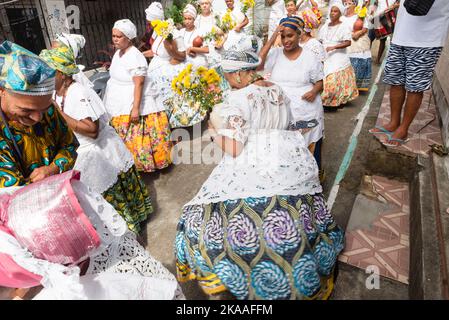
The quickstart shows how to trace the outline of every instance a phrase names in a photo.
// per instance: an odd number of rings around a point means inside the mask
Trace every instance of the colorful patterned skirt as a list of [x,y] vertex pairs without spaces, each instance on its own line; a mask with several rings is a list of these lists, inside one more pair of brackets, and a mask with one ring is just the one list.
[[350,60],[355,73],[357,87],[359,91],[368,91],[371,82],[372,72],[372,59],[370,58],[362,59],[364,58],[355,58],[351,57]]
[[171,133],[167,116],[164,110],[160,112],[153,113],[140,117],[139,123],[130,123],[130,115],[124,115],[112,118],[111,124],[115,129],[124,142],[127,147],[133,155],[136,166],[139,171],[151,172],[168,167],[172,162],[171,156],[172,144],[170,137]]
[[354,71],[351,65],[347,68],[328,75],[324,80],[324,89],[322,93],[322,98],[323,106],[328,107],[338,107],[347,103],[357,98],[359,95],[357,88],[356,80]]
[[333,291],[333,274],[338,255],[344,247],[344,232],[337,225],[328,211],[322,194],[315,195],[279,196],[233,200],[203,205],[185,206],[179,223],[175,244],[178,280],[182,282],[196,279],[205,293],[211,295],[227,292],[239,300],[270,299],[327,299]]
[[125,220],[130,230],[138,234],[140,231],[140,223],[146,220],[153,211],[152,205],[148,190],[145,184],[139,174],[136,167],[134,165],[129,171],[123,172],[119,175],[116,183],[102,194],[106,201],[110,203]]

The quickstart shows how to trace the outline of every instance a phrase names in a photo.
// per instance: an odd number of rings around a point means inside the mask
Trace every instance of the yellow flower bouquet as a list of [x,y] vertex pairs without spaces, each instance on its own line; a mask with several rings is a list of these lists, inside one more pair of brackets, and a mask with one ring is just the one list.
[[242,12],[246,14],[249,9],[254,7],[255,5],[255,0],[240,0],[242,7]]
[[173,38],[173,33],[175,29],[175,27],[174,23],[172,19],[167,19],[169,20],[155,20],[151,22],[151,24],[154,29],[154,30],[159,37],[160,35],[163,39],[172,40]]
[[209,32],[205,35],[203,39],[208,42],[213,43],[215,47],[220,47],[222,46],[225,39],[225,35],[224,35],[223,31],[218,28],[214,26],[213,26],[211,30],[211,32]]
[[359,18],[364,19],[366,17],[368,9],[366,8],[368,7],[364,7],[358,6],[355,8],[355,13],[357,14]]
[[182,127],[191,126],[202,121],[205,117],[208,111],[212,109],[214,105],[222,102],[222,91],[220,87],[221,78],[215,69],[209,69],[202,66],[196,67],[189,63],[172,81],[172,89],[175,95],[168,100],[169,110],[169,118],[171,127]]
[[231,14],[231,10],[229,9],[228,9],[219,22],[218,26],[224,33],[228,33],[231,30],[235,28],[237,24],[236,23],[233,19]]

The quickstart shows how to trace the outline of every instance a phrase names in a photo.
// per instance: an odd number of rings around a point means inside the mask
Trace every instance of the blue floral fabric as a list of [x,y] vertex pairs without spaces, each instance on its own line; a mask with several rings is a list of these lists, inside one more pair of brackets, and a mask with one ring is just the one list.
[[200,285],[207,294],[216,294],[227,290],[239,299],[325,299],[330,295],[333,285],[333,271],[339,254],[344,246],[344,232],[337,225],[327,208],[322,194],[316,195],[278,196],[267,198],[251,198],[227,201],[213,204],[186,206],[179,222],[175,246],[178,270],[178,280],[183,281],[197,279]]

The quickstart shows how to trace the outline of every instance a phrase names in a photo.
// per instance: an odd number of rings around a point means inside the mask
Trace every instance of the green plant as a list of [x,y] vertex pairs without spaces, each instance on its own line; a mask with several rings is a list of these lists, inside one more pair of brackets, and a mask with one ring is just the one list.
[[173,5],[169,6],[165,9],[165,16],[167,19],[171,19],[170,18],[174,21],[175,25],[182,25],[183,21],[183,11],[185,7],[187,4],[191,4],[195,6],[198,10],[199,8],[196,0],[175,0],[174,2],[173,0]]

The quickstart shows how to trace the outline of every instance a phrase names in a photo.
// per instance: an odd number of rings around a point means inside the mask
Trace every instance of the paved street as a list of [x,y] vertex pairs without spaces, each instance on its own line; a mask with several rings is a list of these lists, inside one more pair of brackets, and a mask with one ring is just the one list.
[[[206,164],[187,164],[183,163],[154,174],[145,175],[144,178],[149,188],[155,207],[155,213],[151,217],[147,225],[147,233],[144,240],[150,253],[163,263],[172,272],[176,272],[173,246],[175,237],[177,223],[181,213],[182,206],[193,198],[214,167],[214,165]],[[323,185],[324,195],[328,197],[338,171],[348,146],[350,137],[356,125],[356,118],[367,101],[369,93],[362,93],[360,97],[341,110],[325,112],[325,132],[326,136],[323,148],[323,165],[326,172],[326,180]],[[348,266],[344,266],[340,268],[340,281],[337,281],[337,289],[334,298],[338,299],[351,298],[357,299],[356,292],[351,296],[350,291],[342,290],[350,284],[349,279],[357,279],[359,287],[364,285],[365,276],[362,270],[354,269]],[[186,152],[198,162],[200,146],[205,147],[210,143],[206,132],[203,138],[189,139],[184,138],[178,146],[182,151],[181,155],[186,158]],[[350,210],[339,210],[338,214],[333,212],[339,224],[345,227],[348,222],[354,199],[345,197],[341,200],[338,196],[334,207],[346,207]],[[398,297],[406,298],[406,286],[398,287],[386,281],[385,289],[391,293],[381,292],[372,293],[394,299]],[[194,281],[182,285],[187,299],[207,299]],[[380,102],[378,97],[383,95],[383,85],[371,104],[371,111],[380,109]],[[355,158],[351,164],[352,168],[364,165]],[[373,80],[378,74],[379,66],[373,66]],[[373,47],[373,53],[377,53],[376,42]],[[351,176],[351,171],[346,174]]]

